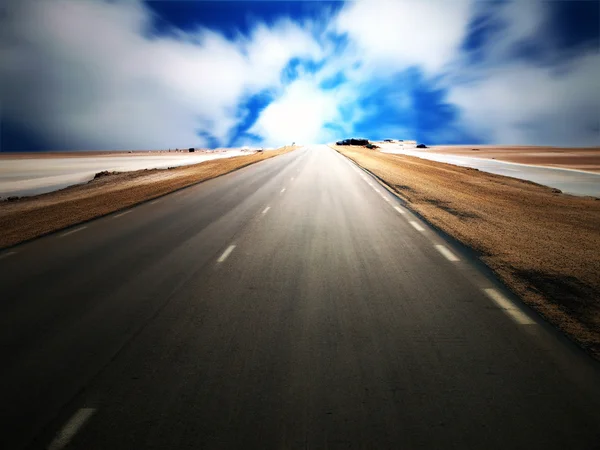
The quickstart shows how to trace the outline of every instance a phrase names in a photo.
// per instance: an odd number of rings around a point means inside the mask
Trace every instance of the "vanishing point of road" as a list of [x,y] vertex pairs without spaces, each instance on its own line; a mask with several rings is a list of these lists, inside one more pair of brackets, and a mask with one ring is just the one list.
[[309,146],[120,212],[0,252],[0,406],[0,448],[99,449],[528,449],[597,449],[600,444],[600,366],[513,297],[462,247],[434,230],[407,209],[375,179],[326,146]]

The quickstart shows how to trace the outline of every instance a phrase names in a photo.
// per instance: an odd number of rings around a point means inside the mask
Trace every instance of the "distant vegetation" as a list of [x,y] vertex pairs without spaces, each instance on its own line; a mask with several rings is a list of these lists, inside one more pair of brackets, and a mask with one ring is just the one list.
[[349,139],[342,140],[336,142],[336,145],[346,145],[359,146],[363,146],[370,149],[374,149],[379,148],[378,146],[374,144],[369,142],[369,140],[361,138],[351,138]]

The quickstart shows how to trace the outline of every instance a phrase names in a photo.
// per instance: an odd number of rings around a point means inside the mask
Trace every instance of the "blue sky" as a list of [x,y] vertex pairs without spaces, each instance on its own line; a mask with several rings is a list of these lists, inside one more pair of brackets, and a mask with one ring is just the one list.
[[25,0],[11,2],[0,20],[0,78],[2,94],[1,151],[129,149],[156,149],[195,146],[209,147],[324,142],[350,137],[415,139],[430,144],[524,144],[570,146],[599,146],[600,138],[600,1],[572,1],[372,0],[353,2],[148,1],[134,0]]

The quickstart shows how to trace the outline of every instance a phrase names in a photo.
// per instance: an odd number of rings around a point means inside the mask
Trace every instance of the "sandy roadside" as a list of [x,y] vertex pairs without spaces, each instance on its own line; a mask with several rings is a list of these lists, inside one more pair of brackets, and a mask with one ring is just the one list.
[[596,172],[600,172],[600,147],[586,148],[573,148],[518,146],[432,146],[423,152],[489,159],[524,164],[563,168]]
[[492,269],[506,285],[542,315],[598,358],[600,353],[600,201],[592,198],[578,197],[557,193],[551,188],[520,180],[408,156],[382,153],[358,147],[333,146],[341,153],[373,173],[385,182],[406,201],[408,206],[421,215],[432,224],[478,252],[480,259]]
[[217,149],[213,150],[203,149],[196,149],[194,153],[187,150],[177,150],[173,149],[172,151],[166,150],[144,150],[122,151],[87,151],[55,152],[0,152],[0,160],[9,159],[42,159],[65,158],[78,158],[101,157],[125,157],[130,158],[133,156],[147,157],[148,156],[188,156],[196,154],[217,153],[229,150],[231,149]]
[[13,201],[0,201],[0,249],[98,217],[105,215],[166,194],[190,185],[222,175],[254,163],[292,151],[295,147],[290,146],[275,150],[228,158],[210,160],[198,164],[167,169],[144,170],[129,172],[105,174],[85,184],[72,186],[62,190],[31,197],[26,197]]

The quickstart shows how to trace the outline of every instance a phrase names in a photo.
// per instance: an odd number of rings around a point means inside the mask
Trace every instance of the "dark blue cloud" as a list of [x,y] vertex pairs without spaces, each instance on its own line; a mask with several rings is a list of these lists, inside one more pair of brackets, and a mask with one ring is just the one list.
[[203,138],[205,139],[207,143],[207,147],[212,149],[217,148],[221,145],[218,139],[209,132],[203,130],[199,130],[197,133],[198,136]]
[[0,125],[0,152],[32,152],[45,150],[47,145],[42,137],[27,127],[17,124],[12,121],[3,119]]
[[481,62],[485,57],[485,49],[488,44],[495,34],[503,28],[503,24],[499,19],[497,15],[498,8],[502,6],[503,2],[498,3],[491,3],[484,8],[480,6],[468,26],[467,33],[460,49],[466,53],[471,63]]
[[[595,49],[600,48],[600,2],[582,0],[542,2],[548,13],[540,28],[531,30],[531,35],[514,43],[505,57],[508,61],[513,60],[525,61],[532,64],[539,64],[543,65],[554,64],[565,58],[576,56],[577,52],[572,50]],[[504,38],[503,33],[507,31],[510,24],[500,14],[501,10],[508,2],[504,1],[480,3],[476,4],[476,12],[470,22],[462,48],[471,63],[477,63],[483,61],[487,55],[486,48],[493,40]],[[520,7],[518,1],[515,6]]]
[[275,99],[273,93],[269,91],[264,91],[251,96],[241,103],[238,109],[238,117],[240,117],[240,121],[233,131],[229,140],[226,146],[238,146],[248,141],[256,143],[260,143],[260,137],[247,132],[251,128],[258,118],[262,110]]
[[[413,68],[387,80],[381,80],[375,85],[365,85],[360,91],[366,93],[356,102],[366,112],[366,116],[356,123],[354,129],[355,134],[378,140],[389,138],[398,139],[413,139],[429,144],[443,144],[482,143],[486,141],[483,137],[470,134],[460,124],[460,110],[447,101],[448,89],[437,86],[437,81],[426,78],[420,70]],[[394,130],[399,130],[403,135],[389,135]]]
[[146,1],[147,6],[155,13],[154,22],[154,32],[159,33],[170,33],[173,27],[188,31],[193,30],[201,26],[221,33],[232,40],[239,32],[248,36],[257,22],[268,25],[272,25],[282,18],[292,18],[296,21],[301,22],[306,19],[319,19],[326,15],[335,14],[344,4],[340,1],[325,1],[321,2],[305,1],[202,1],[178,0],[168,1]]
[[550,15],[547,27],[548,32],[554,37],[556,45],[563,49],[571,49],[585,47],[597,50],[600,48],[600,1],[586,1],[576,0],[574,1],[561,1],[547,2],[550,9]]

